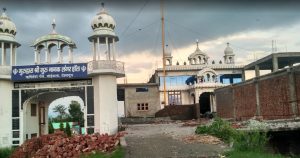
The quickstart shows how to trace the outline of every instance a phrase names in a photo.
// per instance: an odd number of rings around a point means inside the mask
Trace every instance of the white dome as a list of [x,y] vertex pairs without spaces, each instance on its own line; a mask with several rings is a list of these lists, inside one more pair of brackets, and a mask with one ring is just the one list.
[[15,24],[11,21],[11,20],[5,13],[4,11],[0,17],[0,34],[7,34],[15,36],[17,31]]
[[229,55],[234,54],[233,51],[233,50],[229,45],[229,43],[227,43],[227,46],[224,51],[225,55]]
[[113,18],[103,9],[102,10],[102,11],[97,14],[93,19],[91,25],[91,26],[93,30],[104,29],[114,30],[114,29],[116,25],[116,24]]

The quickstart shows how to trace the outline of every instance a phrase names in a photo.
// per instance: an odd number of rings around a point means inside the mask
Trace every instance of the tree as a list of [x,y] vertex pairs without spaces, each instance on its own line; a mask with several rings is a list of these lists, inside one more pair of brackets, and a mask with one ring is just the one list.
[[64,126],[62,122],[61,122],[59,127],[60,129],[60,131],[64,131]]
[[71,101],[71,105],[70,103],[69,108],[68,110],[73,122],[77,122],[80,127],[83,127],[84,125],[84,114],[81,109],[80,104],[76,101]]
[[54,133],[54,128],[52,124],[52,120],[51,123],[49,120],[48,127],[48,132],[49,134]]
[[67,108],[63,105],[59,104],[61,105],[56,105],[53,109],[54,112],[59,113],[60,121],[62,121],[62,120],[66,114],[66,110]]
[[72,135],[69,123],[67,121],[66,126],[65,133],[70,137]]

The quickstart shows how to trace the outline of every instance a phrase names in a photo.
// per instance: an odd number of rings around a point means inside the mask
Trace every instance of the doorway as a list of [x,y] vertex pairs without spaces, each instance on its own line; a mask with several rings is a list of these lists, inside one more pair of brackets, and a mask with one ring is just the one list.
[[200,114],[204,114],[208,112],[211,112],[211,96],[212,92],[205,92],[201,94],[199,98],[200,110]]

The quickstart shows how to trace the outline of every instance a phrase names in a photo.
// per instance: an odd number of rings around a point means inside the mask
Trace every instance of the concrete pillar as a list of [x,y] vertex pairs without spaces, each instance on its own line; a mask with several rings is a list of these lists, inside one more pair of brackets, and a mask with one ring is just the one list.
[[242,81],[245,81],[246,80],[245,75],[245,69],[243,69],[242,72]]
[[99,75],[94,77],[93,76],[94,95],[95,123],[95,131],[98,132],[99,130],[100,134],[102,134],[106,133],[110,134],[114,134],[118,131],[118,127],[117,106],[117,90],[116,92],[117,85],[116,80],[116,76],[110,75]]
[[14,60],[15,57],[13,49],[14,48],[13,43],[10,43],[10,65],[13,66],[15,65],[15,58]]
[[258,65],[255,65],[255,76],[258,77],[260,76],[260,70]]
[[98,56],[98,60],[100,60],[100,37],[98,37],[97,40],[97,51],[98,53],[97,52]]
[[92,46],[93,56],[93,61],[96,61],[97,57],[96,50],[96,42],[93,38],[92,42]]
[[45,52],[45,63],[48,63],[48,58],[49,54],[48,53],[48,49],[46,47]]
[[275,56],[273,56],[272,59],[273,68],[273,72],[278,71],[278,58]]
[[105,39],[107,50],[106,49],[107,52],[105,53],[109,54],[109,51],[111,50],[109,50],[108,37],[105,37]]
[[108,59],[111,60],[111,45],[112,44],[108,43],[108,50],[109,48],[108,55]]
[[40,52],[41,54],[40,50],[37,50],[37,64],[40,64],[41,62],[41,57]]
[[5,43],[3,42],[1,42],[2,52],[2,64],[0,65],[6,65],[6,54]]
[[290,103],[290,104],[294,117],[298,117],[296,116],[299,115],[298,111],[297,96],[296,89],[295,78],[294,71],[290,69],[289,74],[288,72],[289,81],[288,83],[289,87]]
[[113,60],[116,60],[116,56],[115,47],[115,38],[112,39],[113,45],[112,44],[113,54]]
[[37,64],[38,62],[38,51],[36,50],[34,50],[34,57],[35,55],[34,59],[34,63]]
[[60,48],[59,47],[57,51],[58,57],[58,63],[62,63],[63,62],[62,49]]
[[16,65],[17,63],[17,46],[15,44],[13,50],[14,61],[13,65]]
[[261,116],[260,106],[259,91],[259,83],[258,82],[260,81],[256,80],[255,79],[254,85],[255,83],[256,97],[256,116]]
[[73,63],[73,51],[72,47],[69,46],[68,48],[69,54],[69,63]]

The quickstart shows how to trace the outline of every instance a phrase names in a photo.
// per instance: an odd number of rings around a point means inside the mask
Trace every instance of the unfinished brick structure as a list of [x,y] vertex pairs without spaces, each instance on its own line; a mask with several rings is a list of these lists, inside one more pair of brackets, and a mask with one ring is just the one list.
[[[300,53],[278,53],[276,54],[272,54],[255,62],[245,66],[244,70],[250,70],[254,68],[256,73],[256,77],[252,79],[233,85],[221,88],[215,90],[217,113],[220,118],[231,118],[235,120],[246,120],[255,116],[266,120],[285,119],[299,117],[300,111],[299,98],[300,100],[300,66],[293,66],[293,64],[299,62]],[[266,70],[270,69],[274,72],[261,76],[259,74],[259,70]],[[263,69],[259,69],[260,66]]]

